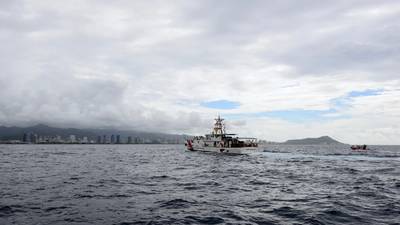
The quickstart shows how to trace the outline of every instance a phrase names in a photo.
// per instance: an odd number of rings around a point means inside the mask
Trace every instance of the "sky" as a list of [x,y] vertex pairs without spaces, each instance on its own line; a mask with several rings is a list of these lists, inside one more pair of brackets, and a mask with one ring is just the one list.
[[0,0],[0,126],[27,126],[39,123],[62,127],[93,128],[108,127],[183,134],[200,135],[211,131],[214,118],[219,114],[226,119],[227,130],[232,133],[273,141],[328,135],[342,142],[354,144],[400,144],[400,1],[339,0],[335,1],[302,0],[292,1],[282,0],[170,1],[83,1],[44,1]]

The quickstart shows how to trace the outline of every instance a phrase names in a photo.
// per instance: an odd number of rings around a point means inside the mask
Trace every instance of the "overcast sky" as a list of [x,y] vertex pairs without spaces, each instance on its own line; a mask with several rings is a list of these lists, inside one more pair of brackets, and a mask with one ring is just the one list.
[[369,0],[355,1],[280,0],[274,1],[147,1],[34,1],[0,0],[0,125],[13,125],[24,126],[40,123],[65,127],[108,127],[200,135],[210,131],[215,116],[219,113],[226,118],[229,131],[272,141],[328,135],[346,143],[359,144],[400,144],[400,1]]

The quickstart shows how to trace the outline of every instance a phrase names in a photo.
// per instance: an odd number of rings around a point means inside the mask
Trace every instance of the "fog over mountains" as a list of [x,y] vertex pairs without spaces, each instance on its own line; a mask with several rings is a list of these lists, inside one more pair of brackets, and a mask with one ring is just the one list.
[[35,134],[39,136],[51,136],[49,137],[59,136],[64,139],[68,139],[72,134],[78,138],[86,137],[90,140],[96,141],[99,136],[103,137],[105,134],[109,139],[111,135],[120,135],[123,143],[126,143],[128,137],[132,137],[134,139],[139,139],[141,143],[183,143],[189,136],[185,135],[181,135],[160,133],[137,131],[128,130],[108,129],[88,129],[66,128],[61,128],[51,127],[43,124],[39,124],[35,126],[25,127],[12,127],[0,126],[0,140],[21,140],[24,134],[29,133]]

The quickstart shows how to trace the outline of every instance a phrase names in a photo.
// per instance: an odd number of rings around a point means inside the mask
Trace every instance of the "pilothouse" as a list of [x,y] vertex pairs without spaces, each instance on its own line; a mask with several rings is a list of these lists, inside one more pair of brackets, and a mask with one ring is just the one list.
[[220,153],[241,154],[245,154],[257,151],[258,147],[257,138],[243,138],[239,137],[235,134],[230,134],[226,133],[225,128],[224,120],[219,115],[215,120],[214,127],[211,133],[204,136],[198,136],[186,141],[187,150],[196,151],[216,152]]

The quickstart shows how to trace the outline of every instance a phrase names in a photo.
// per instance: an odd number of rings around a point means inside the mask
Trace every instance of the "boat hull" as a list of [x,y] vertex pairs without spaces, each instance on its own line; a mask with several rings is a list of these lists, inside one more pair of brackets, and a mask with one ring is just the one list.
[[206,147],[194,146],[190,148],[187,149],[190,151],[195,151],[210,152],[228,154],[248,154],[256,152],[258,152],[261,150],[257,147],[250,147],[232,148],[214,147]]

